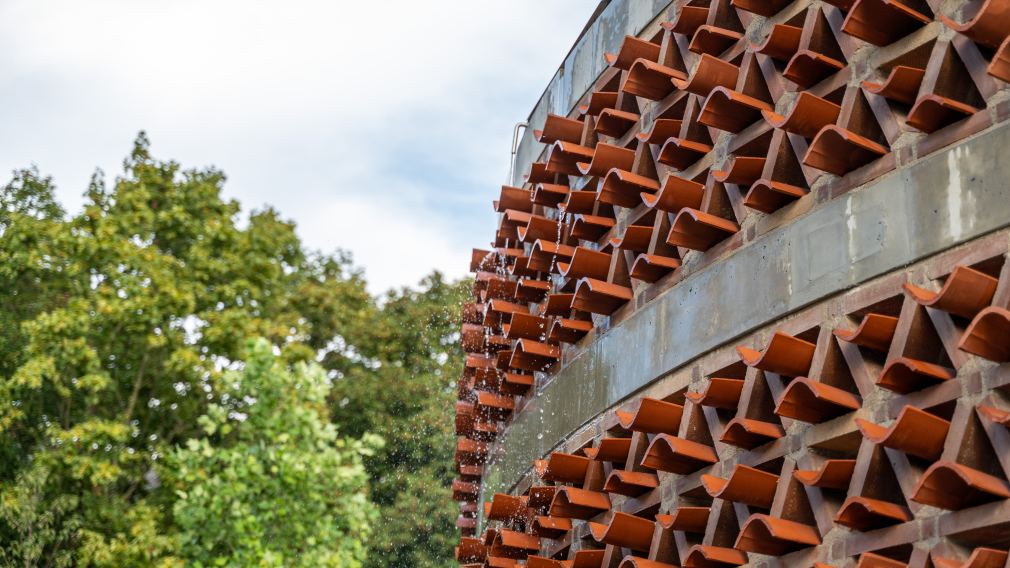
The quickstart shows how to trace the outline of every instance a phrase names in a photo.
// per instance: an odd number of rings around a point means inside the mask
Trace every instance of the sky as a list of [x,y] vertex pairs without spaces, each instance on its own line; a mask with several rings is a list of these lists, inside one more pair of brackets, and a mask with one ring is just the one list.
[[157,159],[174,159],[187,168],[215,166],[228,175],[225,194],[242,202],[244,214],[269,204],[297,223],[299,235],[308,246],[321,251],[350,250],[374,292],[416,283],[434,268],[454,278],[466,274],[471,247],[488,245],[496,222],[490,204],[507,176],[513,125],[525,120],[595,8],[598,0],[431,0],[425,1],[239,0],[0,0],[0,173],[5,181],[12,170],[35,164],[55,181],[60,201],[72,212],[78,211],[90,176],[99,167],[112,182],[139,131],[146,131]]

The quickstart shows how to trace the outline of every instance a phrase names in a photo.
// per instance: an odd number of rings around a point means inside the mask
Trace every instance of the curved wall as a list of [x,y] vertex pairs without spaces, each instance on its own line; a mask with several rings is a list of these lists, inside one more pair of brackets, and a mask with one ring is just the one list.
[[949,150],[916,161],[868,185],[837,198],[795,219],[783,212],[778,220],[784,223],[692,273],[592,340],[585,349],[564,362],[563,368],[523,407],[495,446],[485,472],[481,501],[515,486],[529,470],[533,459],[542,457],[601,415],[658,379],[681,368],[707,352],[808,305],[916,261],[1010,225],[1008,211],[1010,164],[1004,157],[1010,144],[1010,125],[1000,124]]
[[[738,130],[716,125],[733,123],[738,106],[701,120],[713,92],[676,91],[658,99],[640,96],[619,110],[639,113],[633,126],[619,138],[600,133],[594,115],[582,116],[582,145],[595,157],[604,143],[635,151],[634,173],[655,179],[705,180],[706,199],[725,190],[722,218],[737,222],[740,230],[711,247],[661,251],[682,261],[680,269],[653,283],[615,275],[640,252],[613,254],[609,282],[628,287],[632,300],[613,313],[592,315],[593,330],[573,345],[561,345],[559,362],[549,375],[537,373],[535,391],[516,399],[517,408],[497,433],[479,477],[479,495],[467,498],[462,518],[471,534],[485,525],[481,509],[499,493],[522,494],[536,483],[531,464],[555,451],[579,455],[605,437],[631,438],[632,449],[624,466],[593,460],[583,488],[606,494],[602,480],[619,469],[633,472],[653,436],[618,427],[612,410],[649,396],[684,407],[678,435],[716,448],[719,459],[707,473],[726,476],[739,464],[754,465],[790,478],[793,468],[820,463],[824,457],[815,443],[864,465],[876,449],[861,437],[857,419],[893,420],[906,404],[942,415],[958,424],[943,454],[950,461],[959,439],[974,445],[970,415],[977,404],[1001,400],[996,391],[1010,392],[1010,371],[957,354],[958,330],[939,315],[942,348],[956,363],[955,381],[897,397],[874,384],[880,368],[859,379],[860,406],[841,419],[794,427],[776,407],[769,419],[786,427],[783,439],[748,449],[720,438],[727,423],[686,393],[701,394],[717,372],[742,364],[734,345],[767,346],[772,333],[781,331],[816,343],[822,364],[833,328],[850,327],[880,302],[889,301],[888,312],[907,326],[922,318],[915,303],[900,292],[907,281],[935,288],[957,266],[981,266],[1000,283],[993,306],[1010,304],[1010,186],[1010,167],[1003,158],[1010,143],[1010,90],[984,73],[987,55],[947,24],[931,20],[879,49],[846,36],[847,17],[836,1],[777,1],[772,19],[742,15],[743,35],[718,56],[739,70],[738,89],[750,89],[751,73],[765,78],[772,110],[787,115],[797,109],[797,90],[830,100],[843,109],[836,126],[858,128],[860,121],[878,122],[887,146],[881,157],[833,175],[806,162],[805,152],[814,142],[758,116]],[[624,91],[631,70],[606,66],[603,54],[621,51],[625,34],[661,43],[659,63],[695,73],[691,35],[659,26],[678,17],[682,7],[763,5],[743,0],[628,1],[603,2],[530,116],[517,156],[514,185],[529,193],[524,177],[533,162],[549,162],[554,149],[533,139],[533,128],[542,128],[549,114],[579,118],[576,106],[592,93]],[[972,81],[982,93],[975,112],[922,133],[910,123],[908,107],[895,109],[885,97],[865,95],[866,83],[911,58],[926,66],[923,92],[935,96],[939,84]],[[763,137],[772,137],[757,154],[774,164],[775,151],[791,153],[818,172],[804,172],[806,194],[772,213],[743,203],[749,184],[724,190],[712,172],[751,152]],[[782,62],[754,55],[754,48],[780,26],[803,28],[803,46],[816,34],[837,37],[846,56],[843,68],[807,89],[786,85]],[[882,548],[959,539],[957,516],[917,511],[913,518],[890,536],[863,537],[835,531],[832,518],[816,518],[822,539],[817,559],[849,557]],[[609,523],[615,510],[647,518],[707,498],[698,475],[665,475],[640,498],[610,492],[611,509],[593,518]],[[659,118],[669,118],[679,108],[685,127],[693,120],[712,135],[710,150],[687,167],[662,168],[660,156],[670,139],[638,143]],[[609,238],[648,218],[653,231],[668,230],[678,212],[616,206],[615,228],[592,240],[559,231],[556,241],[594,250],[617,251]],[[558,558],[604,545],[614,561],[622,548],[588,534],[586,524],[576,523],[566,536],[544,546],[540,553]],[[964,517],[980,545],[993,526],[1003,528],[1010,501]],[[496,235],[497,263],[516,263],[530,253],[532,242],[503,235],[507,212]],[[558,170],[552,180],[571,190],[594,190],[600,203],[603,174],[582,177]],[[785,376],[766,379],[751,365],[745,389],[766,381],[773,399],[781,399]],[[533,275],[558,295],[582,286],[545,272]],[[497,374],[513,365],[497,355],[522,347],[484,344]],[[933,15],[958,13],[974,3],[929,1]],[[573,221],[533,198],[532,216]],[[781,481],[772,514],[781,516],[793,490]],[[530,532],[526,520],[491,515],[505,527]],[[650,549],[649,559],[672,560],[669,541]],[[485,318],[484,339],[509,333]],[[730,538],[710,522],[704,540]],[[500,266],[484,278],[515,280]],[[919,476],[907,470],[895,473],[905,485]],[[740,525],[760,514],[738,508]],[[973,68],[970,80],[958,75],[957,64]],[[733,420],[751,418],[743,401]],[[677,543],[681,562],[691,542]],[[871,24],[885,29],[891,22],[880,18]],[[785,510],[809,526],[814,520]],[[888,365],[903,353],[888,353]],[[982,450],[990,459],[1002,451]],[[690,420],[708,420],[700,429]]]

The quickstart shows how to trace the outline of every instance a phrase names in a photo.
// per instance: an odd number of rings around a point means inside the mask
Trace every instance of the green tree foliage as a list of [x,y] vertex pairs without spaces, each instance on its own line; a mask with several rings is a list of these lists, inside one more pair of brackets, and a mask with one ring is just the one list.
[[169,462],[178,498],[172,510],[181,532],[181,553],[197,566],[320,566],[361,567],[375,509],[361,490],[368,482],[361,459],[382,443],[370,433],[355,441],[338,438],[336,427],[329,422],[326,404],[331,385],[320,367],[299,362],[291,372],[272,354],[270,345],[262,339],[253,345],[243,369],[218,376],[221,402],[210,404],[206,414],[197,419],[207,435],[170,454]]
[[[435,274],[417,290],[399,290],[376,301],[347,256],[310,253],[301,245],[292,225],[268,207],[241,220],[239,204],[221,197],[225,176],[215,169],[185,170],[176,162],[155,160],[141,134],[118,177],[108,187],[100,172],[92,179],[82,212],[69,217],[54,199],[52,182],[34,169],[19,171],[0,191],[0,427],[0,566],[174,566],[192,562],[244,564],[250,558],[289,565],[301,554],[312,564],[334,564],[338,558],[361,559],[365,545],[373,566],[443,566],[451,555],[455,511],[450,500],[452,382],[459,370],[455,314],[463,284],[451,284]],[[359,462],[362,457],[380,515],[370,543]],[[258,349],[240,374],[249,337],[260,337],[278,350],[274,360]],[[383,449],[374,448],[372,433],[388,439]],[[320,413],[329,387],[329,419]],[[291,498],[275,498],[284,489]]]

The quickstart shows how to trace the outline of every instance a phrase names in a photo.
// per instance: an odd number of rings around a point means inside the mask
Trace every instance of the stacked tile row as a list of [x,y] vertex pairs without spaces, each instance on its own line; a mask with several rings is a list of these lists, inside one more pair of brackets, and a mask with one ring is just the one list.
[[[702,390],[643,399],[613,415],[608,437],[572,453],[556,453],[533,465],[540,482],[518,496],[498,495],[483,505],[484,519],[500,525],[476,535],[481,479],[491,446],[511,416],[560,365],[567,344],[576,349],[649,298],[648,291],[675,283],[682,273],[742,244],[748,217],[773,214],[823,187],[852,188],[880,176],[903,161],[943,147],[992,124],[991,108],[1010,78],[1010,0],[942,3],[937,0],[782,1],[716,0],[675,3],[675,17],[650,38],[627,37],[618,53],[605,56],[610,67],[571,117],[549,116],[535,136],[548,147],[542,162],[534,163],[523,187],[503,187],[493,207],[502,215],[491,249],[473,251],[474,301],[465,306],[462,340],[467,356],[456,405],[457,469],[452,495],[461,503],[459,561],[482,566],[732,566],[754,561],[752,557],[790,555],[790,567],[828,558],[823,539],[841,529],[865,534],[914,522],[921,508],[968,509],[1006,497],[1007,433],[997,425],[1010,423],[1001,395],[969,408],[950,395],[970,354],[994,361],[1010,360],[1010,313],[996,286],[1009,287],[994,262],[961,266],[944,276],[942,288],[907,286],[905,291],[852,313],[860,319],[852,329],[815,328],[773,335],[762,349],[739,348],[739,360],[710,374]],[[943,555],[924,557],[909,537],[889,547],[866,546],[866,566],[961,566]],[[828,423],[854,426],[822,447],[809,447],[802,425]],[[906,402],[886,416],[872,416],[863,401],[885,396]],[[677,508],[661,513],[660,480],[675,475]],[[803,448],[800,461],[784,450]]]

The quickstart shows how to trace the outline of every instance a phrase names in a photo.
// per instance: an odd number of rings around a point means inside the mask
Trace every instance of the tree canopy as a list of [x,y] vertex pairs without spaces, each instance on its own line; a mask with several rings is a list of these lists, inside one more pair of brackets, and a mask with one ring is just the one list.
[[147,138],[141,134],[112,184],[98,171],[86,192],[84,210],[69,216],[53,197],[53,181],[33,168],[18,171],[0,193],[0,335],[0,565],[75,566],[228,565],[443,566],[451,557],[455,512],[450,500],[452,384],[459,370],[457,312],[467,282],[449,282],[435,272],[417,286],[372,297],[348,254],[312,252],[303,247],[292,224],[270,207],[243,216],[238,202],[222,198],[225,174],[214,169],[183,169],[179,163],[154,159]]

